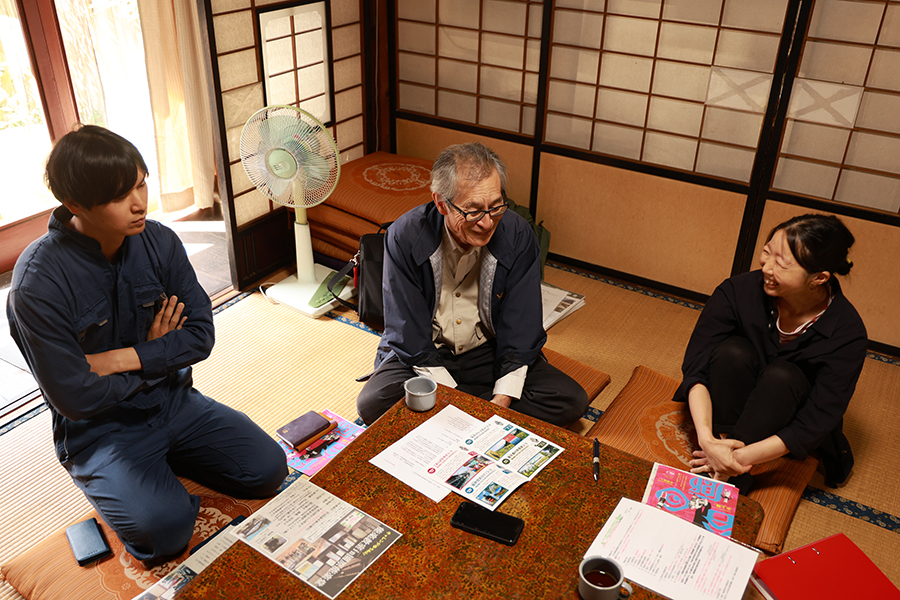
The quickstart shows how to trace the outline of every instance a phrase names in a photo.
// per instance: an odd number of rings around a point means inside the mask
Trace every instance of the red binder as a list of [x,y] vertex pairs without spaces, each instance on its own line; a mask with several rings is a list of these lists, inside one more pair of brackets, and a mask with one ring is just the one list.
[[860,549],[843,532],[757,563],[751,576],[751,582],[762,595],[769,600],[822,600],[828,598],[845,598],[862,597],[883,600],[900,600],[900,591]]

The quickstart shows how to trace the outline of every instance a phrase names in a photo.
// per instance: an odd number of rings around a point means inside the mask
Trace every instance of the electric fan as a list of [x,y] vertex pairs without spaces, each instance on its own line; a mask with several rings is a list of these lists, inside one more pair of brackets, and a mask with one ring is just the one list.
[[[256,188],[275,202],[294,209],[297,264],[297,277],[291,276],[269,288],[266,295],[315,318],[337,305],[337,300],[322,301],[332,297],[323,284],[334,271],[314,263],[310,232],[305,210],[323,202],[334,190],[340,175],[339,153],[335,141],[319,120],[303,110],[289,106],[270,106],[260,110],[250,117],[242,130],[240,144],[242,164],[249,178]],[[348,286],[341,290],[340,296],[345,299],[351,297],[355,290]]]

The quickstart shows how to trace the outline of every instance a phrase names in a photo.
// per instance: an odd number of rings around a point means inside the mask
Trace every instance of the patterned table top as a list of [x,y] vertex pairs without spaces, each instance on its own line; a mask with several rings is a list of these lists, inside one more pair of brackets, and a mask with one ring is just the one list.
[[[610,447],[602,447],[599,483],[592,481],[592,440],[440,385],[436,408],[426,413],[411,412],[401,401],[311,479],[314,483],[401,532],[404,536],[341,594],[349,598],[553,598],[578,599],[576,570],[583,555],[622,496],[640,500],[653,464]],[[496,413],[560,445],[565,450],[534,479],[516,490],[497,510],[522,518],[527,523],[516,545],[508,547],[450,527],[450,518],[462,499],[453,493],[437,504],[369,463],[370,459],[448,404],[452,404],[483,421]],[[179,595],[179,599],[242,598],[322,598],[317,592],[239,542],[207,568]],[[764,513],[758,503],[741,496],[733,532],[735,539],[752,544]],[[663,597],[635,585],[634,600]]]

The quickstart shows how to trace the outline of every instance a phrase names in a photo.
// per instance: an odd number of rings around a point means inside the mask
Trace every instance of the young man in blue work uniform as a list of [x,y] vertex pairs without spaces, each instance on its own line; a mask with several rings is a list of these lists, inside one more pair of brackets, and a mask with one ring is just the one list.
[[147,166],[137,149],[123,137],[98,126],[82,126],[59,140],[48,158],[46,176],[50,189],[63,205],[53,211],[47,233],[30,245],[16,262],[7,308],[11,334],[28,362],[52,415],[55,449],[62,465],[133,556],[151,565],[181,552],[190,540],[201,499],[188,493],[175,475],[184,475],[229,495],[262,498],[273,493],[288,474],[284,454],[276,442],[243,414],[207,398],[192,387],[191,365],[208,357],[215,339],[210,300],[199,284],[180,240],[170,229],[147,219]]

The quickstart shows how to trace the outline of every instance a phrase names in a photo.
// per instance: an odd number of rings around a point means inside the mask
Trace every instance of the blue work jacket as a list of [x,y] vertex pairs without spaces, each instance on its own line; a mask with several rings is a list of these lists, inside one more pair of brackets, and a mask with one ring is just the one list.
[[[27,247],[16,263],[6,309],[12,335],[25,358],[52,413],[54,437],[58,457],[62,463],[113,429],[135,419],[150,419],[165,402],[176,402],[190,391],[192,382],[190,366],[208,356],[215,342],[210,299],[199,284],[181,241],[169,228],[148,219],[143,233],[127,237],[112,264],[102,253],[99,242],[66,226],[72,215],[65,207],[58,207],[51,216],[47,233]],[[101,377],[91,371],[85,355],[134,346],[144,369]],[[147,333],[165,295],[185,303],[183,328],[147,342]]]

